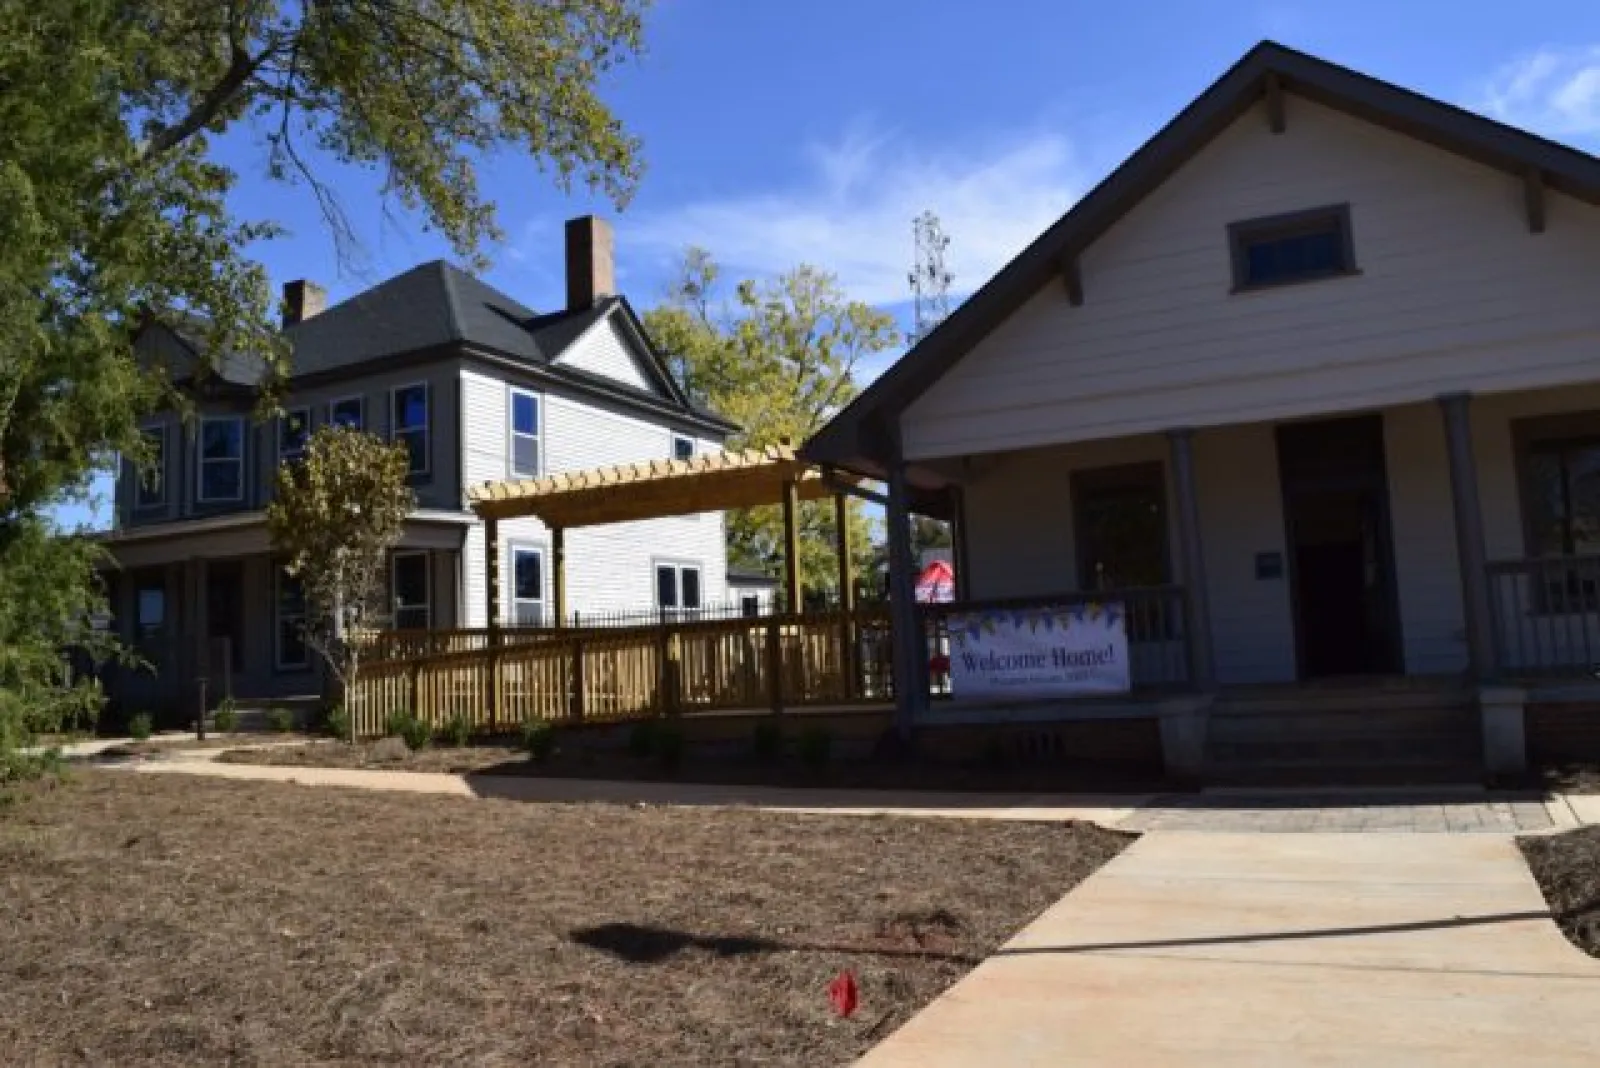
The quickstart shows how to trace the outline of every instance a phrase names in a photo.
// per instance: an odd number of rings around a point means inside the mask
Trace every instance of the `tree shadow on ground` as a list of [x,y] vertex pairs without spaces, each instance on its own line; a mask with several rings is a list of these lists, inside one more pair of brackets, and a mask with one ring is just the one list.
[[737,957],[764,954],[806,952],[934,959],[975,967],[983,957],[923,948],[898,948],[850,942],[828,943],[791,941],[741,935],[706,935],[653,926],[616,922],[572,930],[569,936],[574,942],[635,964],[659,964],[690,948],[722,957]]

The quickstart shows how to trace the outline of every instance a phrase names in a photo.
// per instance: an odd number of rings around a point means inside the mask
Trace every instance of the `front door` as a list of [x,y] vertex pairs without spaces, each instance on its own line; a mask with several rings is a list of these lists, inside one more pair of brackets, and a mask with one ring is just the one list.
[[1380,415],[1278,426],[1277,445],[1283,497],[1300,678],[1395,673],[1401,667],[1382,419]]

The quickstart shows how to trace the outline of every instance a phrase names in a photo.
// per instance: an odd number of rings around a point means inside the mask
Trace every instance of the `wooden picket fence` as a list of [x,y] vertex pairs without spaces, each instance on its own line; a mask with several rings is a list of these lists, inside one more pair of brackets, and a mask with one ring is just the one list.
[[[356,736],[380,735],[389,715],[409,710],[436,727],[459,714],[479,731],[506,732],[530,721],[615,722],[665,715],[764,709],[777,714],[790,707],[882,703],[892,699],[890,638],[887,610],[876,608],[751,619],[694,620],[656,626],[502,630],[497,643],[486,629],[428,632],[390,632],[374,636],[372,656],[345,700]],[[402,654],[378,658],[376,651]]]

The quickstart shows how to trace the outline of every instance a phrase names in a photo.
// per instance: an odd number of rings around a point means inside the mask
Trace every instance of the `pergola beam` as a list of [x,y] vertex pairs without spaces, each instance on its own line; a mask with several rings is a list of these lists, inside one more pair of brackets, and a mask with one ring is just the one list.
[[792,614],[802,611],[802,594],[799,525],[800,500],[798,482],[790,481],[784,484],[782,495],[782,507],[784,530],[784,564],[786,603],[786,610]]

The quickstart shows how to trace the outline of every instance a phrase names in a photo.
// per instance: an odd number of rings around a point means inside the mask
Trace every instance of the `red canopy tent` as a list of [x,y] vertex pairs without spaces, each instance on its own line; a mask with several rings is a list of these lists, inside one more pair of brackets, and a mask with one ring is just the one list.
[[955,592],[955,576],[951,564],[942,560],[934,560],[925,567],[916,580],[915,593],[916,600],[921,603],[938,603],[954,601]]

